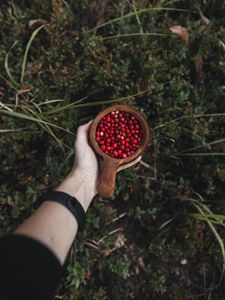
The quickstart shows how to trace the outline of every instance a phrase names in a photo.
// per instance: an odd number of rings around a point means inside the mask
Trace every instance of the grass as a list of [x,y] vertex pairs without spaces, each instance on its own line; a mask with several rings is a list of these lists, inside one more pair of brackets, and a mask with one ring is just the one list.
[[200,202],[193,199],[190,201],[192,201],[194,206],[199,212],[199,214],[192,214],[192,216],[198,220],[201,220],[206,222],[211,230],[213,234],[217,240],[219,245],[221,249],[221,253],[223,258],[223,263],[225,267],[225,250],[223,238],[221,236],[218,232],[215,225],[219,225],[224,227],[225,225],[223,222],[223,221],[225,217],[224,215],[221,215],[213,214],[209,208],[208,209],[207,205],[203,204]]
[[[108,25],[113,25],[111,24],[116,23],[128,18],[135,16],[136,18],[138,17],[139,19],[139,15],[142,14],[152,11],[176,11],[190,13],[191,11],[183,9],[170,8],[166,7],[149,7],[151,8],[147,8],[138,10],[134,9],[136,10],[133,12],[128,13],[120,17],[115,18],[109,21],[97,26],[92,29],[91,30],[91,31],[95,31],[95,30],[99,29]],[[140,25],[139,22],[138,25]]]
[[26,47],[23,58],[22,63],[21,73],[21,77],[20,82],[21,86],[23,86],[25,73],[27,61],[28,53],[32,44],[32,43],[39,31],[45,27],[45,25],[43,25],[39,27],[35,30],[34,31],[31,36],[26,46]]
[[18,88],[19,88],[19,85],[17,81],[16,81],[11,73],[11,72],[9,68],[9,55],[12,49],[17,45],[18,41],[17,42],[16,40],[10,48],[6,55],[4,64],[5,70],[11,83],[13,87]]

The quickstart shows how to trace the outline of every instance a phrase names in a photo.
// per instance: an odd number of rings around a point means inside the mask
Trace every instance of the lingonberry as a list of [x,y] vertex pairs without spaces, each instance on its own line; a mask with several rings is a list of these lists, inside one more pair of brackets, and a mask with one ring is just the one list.
[[117,110],[110,113],[104,116],[100,121],[97,127],[95,137],[96,135],[96,140],[101,149],[105,154],[110,156],[114,158],[120,159],[128,157],[134,154],[139,147],[143,138],[143,131],[139,122],[137,118],[131,114],[127,112]]

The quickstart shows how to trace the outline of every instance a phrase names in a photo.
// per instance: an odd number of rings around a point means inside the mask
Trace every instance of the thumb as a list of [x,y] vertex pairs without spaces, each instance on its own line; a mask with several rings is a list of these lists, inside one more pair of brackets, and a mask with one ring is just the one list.
[[93,120],[90,120],[89,122],[85,124],[78,127],[76,141],[74,142],[80,144],[84,144],[88,142],[88,131]]

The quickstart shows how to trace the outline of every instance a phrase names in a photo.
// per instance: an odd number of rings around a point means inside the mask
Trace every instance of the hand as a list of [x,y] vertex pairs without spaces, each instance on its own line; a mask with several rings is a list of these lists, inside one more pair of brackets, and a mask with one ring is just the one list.
[[[74,165],[70,173],[64,180],[57,189],[58,191],[62,191],[72,195],[78,199],[86,211],[93,198],[97,193],[97,183],[99,170],[98,163],[95,153],[89,145],[88,140],[88,131],[93,120],[79,127],[77,132],[77,136],[75,142],[75,156]],[[140,157],[130,163],[119,167],[118,172],[134,165],[140,161],[142,157]]]
[[[92,120],[87,123],[79,127],[78,130],[77,137],[75,143],[75,155],[74,170],[76,170],[93,189],[95,193],[96,195],[97,193],[97,188],[96,190],[99,169],[98,168],[98,162],[95,154],[91,147],[89,146],[88,141],[88,131],[92,122]],[[134,165],[140,161],[142,157],[138,157],[137,159],[132,162],[127,164],[120,167],[119,166],[118,172],[122,170],[126,169]]]
[[77,136],[75,142],[75,157],[73,171],[80,175],[86,183],[90,186],[96,196],[97,193],[97,187],[96,189],[97,183],[98,173],[99,171],[97,158],[94,152],[90,146],[89,147],[88,138],[88,133],[92,120],[87,123],[79,127],[77,132]]

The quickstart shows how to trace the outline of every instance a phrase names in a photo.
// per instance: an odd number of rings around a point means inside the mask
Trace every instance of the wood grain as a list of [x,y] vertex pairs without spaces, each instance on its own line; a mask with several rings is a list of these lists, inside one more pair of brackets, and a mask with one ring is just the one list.
[[[100,112],[93,121],[90,127],[89,136],[91,146],[93,150],[94,150],[98,157],[100,168],[100,172],[97,187],[99,194],[105,197],[112,197],[115,187],[115,179],[117,171],[120,166],[131,162],[140,156],[145,151],[146,147],[150,145],[150,135],[148,123],[142,114],[137,111],[134,107],[126,105],[114,105]],[[105,154],[100,148],[96,140],[96,130],[99,123],[102,118],[109,113],[117,110],[127,112],[136,117],[140,124],[143,130],[143,138],[141,143],[137,151],[132,155],[124,159],[113,158]]]

